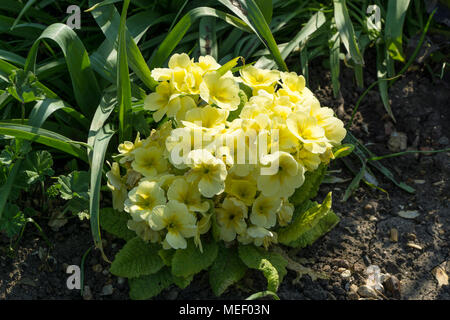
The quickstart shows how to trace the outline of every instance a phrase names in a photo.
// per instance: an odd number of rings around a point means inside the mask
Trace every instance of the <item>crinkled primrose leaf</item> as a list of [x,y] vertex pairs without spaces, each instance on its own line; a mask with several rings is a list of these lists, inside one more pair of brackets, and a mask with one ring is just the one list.
[[129,278],[134,278],[155,273],[159,271],[164,265],[164,263],[158,254],[158,246],[154,244],[148,244],[138,237],[135,237],[126,243],[126,245],[120,250],[112,264],[110,270],[111,273],[117,276]]

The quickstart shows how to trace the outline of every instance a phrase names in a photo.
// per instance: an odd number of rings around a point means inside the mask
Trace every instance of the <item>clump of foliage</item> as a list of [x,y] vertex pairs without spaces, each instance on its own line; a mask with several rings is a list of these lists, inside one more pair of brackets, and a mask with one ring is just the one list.
[[[268,281],[267,291],[275,292],[286,273],[287,260],[269,248],[279,243],[294,247],[305,247],[332,228],[340,220],[331,210],[331,193],[321,205],[310,201],[316,193],[328,165],[346,134],[343,122],[335,117],[331,109],[322,106],[305,84],[305,78],[293,72],[261,69],[248,65],[239,68],[239,76],[235,76],[231,70],[236,63],[237,58],[221,67],[212,56],[200,56],[197,63],[186,54],[175,54],[169,59],[168,68],[154,68],[151,76],[159,82],[155,92],[145,98],[144,109],[150,110],[156,122],[167,119],[144,140],[138,135],[134,142],[126,141],[118,146],[119,154],[107,174],[109,187],[112,191],[114,208],[104,211],[103,226],[108,231],[129,240],[112,263],[111,272],[116,275],[129,278],[131,298],[150,298],[172,282],[183,288],[188,285],[195,274],[208,269],[213,290],[218,296],[229,286],[243,277],[247,268],[262,270]],[[138,236],[131,238],[129,230],[134,231]]]

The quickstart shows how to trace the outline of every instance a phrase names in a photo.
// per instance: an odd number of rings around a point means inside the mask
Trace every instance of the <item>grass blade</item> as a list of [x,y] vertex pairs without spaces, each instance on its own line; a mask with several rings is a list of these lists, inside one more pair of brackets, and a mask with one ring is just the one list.
[[283,71],[288,71],[287,66],[283,59],[276,42],[272,34],[268,24],[263,14],[254,0],[238,0],[232,2],[228,0],[218,0],[236,14],[240,18],[251,28],[261,41],[270,51],[274,60]]
[[130,0],[125,0],[124,2],[119,30],[119,43],[118,62],[117,85],[117,90],[118,96],[117,96],[119,111],[119,141],[129,141],[132,133],[132,127],[130,123],[131,119],[131,87],[127,57],[126,24],[126,20],[127,12]]
[[79,146],[84,144],[70,139],[57,133],[43,129],[26,125],[4,122],[0,122],[0,134],[12,136],[18,139],[22,139],[43,144],[52,148],[59,150],[76,157],[86,162],[87,162],[86,151]]
[[252,31],[245,22],[231,15],[225,13],[221,11],[206,7],[199,7],[189,11],[186,15],[185,14],[169,33],[160,45],[157,51],[150,61],[150,68],[161,67],[168,58],[187,32],[193,23],[199,18],[209,16],[218,18],[223,20],[229,24],[242,30],[251,33]]
[[[134,40],[128,31],[126,31],[126,41],[127,57],[130,68],[135,72],[138,77],[148,88],[153,89],[159,84],[152,78],[150,70]],[[96,8],[91,12],[95,20],[102,30],[105,36],[109,42],[115,44],[118,37],[120,25],[120,16],[114,6],[110,4]],[[102,1],[94,0],[89,0],[89,5],[92,6]]]
[[75,98],[83,114],[89,116],[93,115],[101,97],[100,89],[96,78],[91,67],[89,57],[83,44],[75,32],[64,24],[58,23],[52,25],[45,29],[41,36],[35,41],[28,55],[25,66],[25,71],[30,71],[35,73],[37,52],[41,41],[47,39],[56,42],[63,52],[72,82]]
[[351,21],[345,0],[334,0],[334,15],[336,26],[339,32],[341,40],[344,45],[346,49],[350,54],[355,64],[364,65],[364,61],[359,49],[353,25]]
[[218,58],[218,49],[217,42],[216,27],[215,25],[216,19],[212,17],[204,17],[200,19],[199,28],[199,39],[200,55],[210,55],[217,60]]
[[105,159],[105,154],[110,140],[114,134],[111,126],[107,124],[97,133],[94,142],[94,147],[92,157],[90,172],[91,177],[90,182],[90,193],[89,210],[90,214],[91,230],[95,246],[100,249],[103,257],[106,261],[109,261],[103,251],[99,219],[100,217],[100,196],[102,172],[103,166]]
[[[409,6],[410,0],[397,0],[395,1],[388,1],[388,4],[386,17],[385,36],[384,34],[387,51],[392,59],[400,61],[405,63],[405,58],[403,53],[402,44],[403,26],[407,11]],[[392,74],[388,76],[392,76]]]
[[37,0],[28,0],[28,1],[25,5],[20,12],[18,16],[11,27],[11,30],[13,30],[16,26],[22,17],[27,11],[36,1]]
[[[304,43],[310,39],[311,37],[326,21],[325,15],[320,11],[312,16],[308,21],[304,27],[299,31],[291,41],[282,47],[281,54],[282,59],[286,59],[291,53],[293,51],[298,47],[300,43]],[[254,65],[260,68],[272,68],[275,66],[274,62],[268,61],[264,57],[257,61],[258,62]]]
[[[382,49],[382,45],[377,43],[376,46],[377,58],[376,56],[377,76],[378,79],[383,79],[387,77],[387,63],[385,53]],[[378,84],[380,95],[385,109],[394,122],[397,122],[392,111],[391,108],[388,95],[388,81],[379,81]]]

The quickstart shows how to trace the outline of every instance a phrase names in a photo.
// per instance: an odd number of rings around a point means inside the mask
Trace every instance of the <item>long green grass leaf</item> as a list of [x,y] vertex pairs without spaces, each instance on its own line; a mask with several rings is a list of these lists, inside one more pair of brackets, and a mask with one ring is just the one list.
[[273,35],[265,18],[258,6],[254,0],[238,0],[234,1],[226,0],[218,0],[227,7],[246,23],[258,37],[264,45],[268,48],[272,55],[274,60],[283,71],[288,71],[288,68],[283,59]]
[[363,65],[364,61],[359,48],[355,34],[354,28],[351,20],[349,14],[346,4],[346,0],[334,0],[334,15],[336,26],[339,32],[341,40],[344,45],[346,49],[350,54],[355,64]]
[[124,2],[119,31],[119,42],[118,63],[117,86],[119,114],[119,141],[129,141],[131,137],[132,129],[130,121],[131,121],[131,86],[128,65],[127,56],[126,25],[126,20],[127,12],[130,0],[125,0]]
[[22,139],[43,144],[52,148],[59,150],[76,157],[86,162],[87,162],[86,151],[80,147],[81,143],[70,139],[57,133],[43,129],[26,125],[8,123],[6,122],[0,122],[0,134],[14,137],[18,139]]
[[209,16],[218,18],[223,20],[229,24],[247,32],[252,32],[252,31],[245,22],[231,15],[225,13],[221,11],[206,7],[198,7],[190,11],[180,19],[180,20],[169,33],[160,45],[157,51],[150,61],[150,68],[161,67],[171,54],[176,47],[180,42],[194,22],[199,18]]
[[45,39],[51,40],[57,43],[63,52],[72,82],[75,98],[83,114],[88,115],[93,115],[97,107],[101,97],[100,89],[90,64],[89,57],[83,44],[75,32],[64,24],[57,23],[49,26],[35,42],[29,52],[25,66],[25,71],[30,71],[35,73],[36,63],[36,58],[40,42]]
[[110,140],[114,134],[114,132],[109,124],[108,124],[99,130],[95,138],[90,171],[91,178],[90,179],[90,196],[89,207],[91,227],[92,236],[96,247],[100,249],[103,257],[107,262],[108,260],[104,253],[101,238],[100,224],[99,220],[100,216],[100,195],[103,165],[105,160],[105,154]]
[[[384,34],[385,39],[386,47],[390,57],[395,60],[403,62],[406,60],[403,53],[402,44],[403,26],[406,15],[410,2],[410,0],[397,0],[395,1],[388,1],[386,18],[385,35]],[[393,74],[388,75],[393,77]]]

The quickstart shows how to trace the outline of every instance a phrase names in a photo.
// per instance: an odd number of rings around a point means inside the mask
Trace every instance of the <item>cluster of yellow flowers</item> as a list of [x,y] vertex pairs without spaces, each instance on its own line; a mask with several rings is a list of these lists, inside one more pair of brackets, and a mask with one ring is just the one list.
[[[162,243],[163,248],[184,249],[187,244],[186,239],[192,237],[201,250],[201,236],[210,231],[213,224],[222,240],[229,242],[236,239],[241,243],[267,246],[278,239],[274,227],[289,225],[295,209],[288,199],[303,184],[305,171],[314,171],[323,162],[328,162],[333,157],[332,148],[340,144],[346,133],[342,122],[334,116],[332,109],[320,106],[319,102],[305,85],[304,77],[293,73],[259,69],[248,64],[239,70],[240,76],[234,76],[231,71],[224,71],[212,56],[202,56],[197,63],[186,54],[176,54],[171,57],[167,68],[157,68],[152,71],[152,77],[159,82],[155,92],[148,95],[144,102],[144,108],[153,112],[153,119],[158,122],[166,116],[167,120],[144,141],[138,135],[134,143],[127,141],[119,146],[119,155],[107,174],[109,187],[113,193],[113,205],[116,210],[125,211],[131,216],[127,226],[145,241]],[[244,92],[251,96],[248,100]]]

